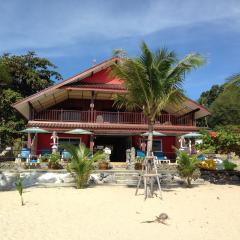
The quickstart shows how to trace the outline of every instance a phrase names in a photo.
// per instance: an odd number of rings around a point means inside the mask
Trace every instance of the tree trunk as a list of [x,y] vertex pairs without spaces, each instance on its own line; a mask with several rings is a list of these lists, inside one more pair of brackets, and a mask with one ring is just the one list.
[[189,187],[189,189],[192,185],[191,184],[191,179],[192,181],[191,177],[187,177],[187,187]]
[[149,121],[148,128],[149,133],[148,135],[147,150],[147,156],[151,156],[152,152],[153,139],[153,135],[154,123],[151,121]]

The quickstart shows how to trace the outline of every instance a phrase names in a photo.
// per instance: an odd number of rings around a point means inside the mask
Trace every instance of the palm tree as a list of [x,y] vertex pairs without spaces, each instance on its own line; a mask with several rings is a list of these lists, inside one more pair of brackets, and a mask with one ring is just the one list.
[[73,174],[75,178],[76,182],[76,187],[79,188],[84,188],[86,185],[88,181],[90,175],[94,167],[94,162],[104,157],[103,153],[98,152],[93,155],[91,155],[91,153],[89,149],[85,147],[86,146],[82,144],[78,147],[70,144],[64,144],[63,146],[71,155],[71,160],[67,167],[67,170]]
[[119,109],[120,108],[124,107],[130,111],[137,109],[142,110],[148,121],[148,127],[149,131],[147,149],[147,154],[150,155],[152,150],[153,132],[156,117],[160,115],[162,110],[169,104],[178,104],[184,100],[184,93],[182,85],[185,78],[186,73],[190,72],[191,70],[200,66],[204,63],[204,59],[198,54],[190,54],[180,61],[178,61],[175,53],[164,48],[158,50],[154,53],[152,53],[144,41],[141,46],[141,56],[136,58],[127,58],[112,66],[112,73],[117,77],[123,81],[128,92],[125,96],[119,94],[115,96],[115,103]]
[[187,153],[183,151],[180,151],[176,149],[176,150],[178,154],[178,161],[177,159],[179,175],[183,178],[185,178],[187,183],[187,187],[191,187],[191,183],[193,179],[195,180],[200,177],[200,173],[198,165],[199,165],[199,161],[197,159],[197,155],[190,155]]

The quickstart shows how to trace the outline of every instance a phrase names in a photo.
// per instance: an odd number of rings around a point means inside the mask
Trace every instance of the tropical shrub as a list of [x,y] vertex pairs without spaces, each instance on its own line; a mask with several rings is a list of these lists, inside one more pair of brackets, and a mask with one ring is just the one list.
[[216,153],[220,153],[227,154],[233,152],[237,155],[240,156],[240,131],[238,128],[234,128],[230,127],[228,128],[224,127],[226,128],[218,128],[215,135],[211,136],[209,132],[205,131],[201,132],[203,136],[202,138],[203,142],[202,144],[197,145],[197,148],[201,150],[206,150],[210,149]]
[[225,171],[226,170],[230,170],[230,171],[235,169],[237,166],[238,165],[227,160],[224,160],[223,163]]
[[17,177],[17,179],[15,183],[16,188],[20,196],[21,200],[21,205],[23,206],[24,205],[23,196],[22,197],[23,191],[23,180],[20,176],[19,174]]
[[144,157],[139,157],[139,156],[135,158],[135,167],[134,165],[135,169],[136,170],[141,170],[142,169],[142,165],[144,160]]
[[58,152],[54,153],[48,154],[48,167],[52,169],[61,169],[63,168],[60,163],[60,154],[61,153]]
[[98,152],[93,155],[91,155],[91,153],[89,149],[84,146],[86,145],[81,144],[81,145],[77,147],[73,145],[69,144],[64,144],[63,147],[65,149],[72,155],[70,163],[69,162],[67,166],[67,170],[74,176],[76,183],[76,187],[79,189],[84,188],[87,184],[89,177],[91,173],[94,168],[94,164],[97,160],[102,159],[104,158],[104,154],[100,152]]
[[199,161],[197,160],[197,156],[193,155],[190,155],[186,152],[177,150],[178,154],[178,161],[177,159],[178,167],[177,167],[180,177],[181,177],[185,179],[188,187],[191,187],[191,184],[192,180],[195,180],[200,177],[200,172],[198,167]]

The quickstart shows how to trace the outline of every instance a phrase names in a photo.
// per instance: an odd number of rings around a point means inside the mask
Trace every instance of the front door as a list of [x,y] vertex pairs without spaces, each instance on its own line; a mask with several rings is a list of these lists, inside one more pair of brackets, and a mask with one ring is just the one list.
[[113,162],[125,162],[126,160],[126,149],[130,147],[129,144],[129,136],[107,136],[97,135],[96,137],[95,135],[94,146],[94,151],[101,150],[106,147],[110,148],[111,150],[110,161]]

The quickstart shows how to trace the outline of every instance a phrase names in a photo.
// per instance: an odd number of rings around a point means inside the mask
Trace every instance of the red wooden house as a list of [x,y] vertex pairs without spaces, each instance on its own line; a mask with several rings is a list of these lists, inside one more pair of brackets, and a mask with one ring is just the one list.
[[[124,109],[117,109],[113,104],[113,94],[117,93],[126,94],[127,91],[120,80],[110,75],[109,72],[111,64],[120,60],[117,58],[112,58],[88,69],[68,79],[21,100],[14,104],[14,108],[18,110],[28,121],[28,127],[39,127],[48,130],[49,132],[56,131],[58,135],[60,144],[67,142],[75,144],[84,143],[93,150],[108,146],[112,148],[111,161],[125,161],[125,150],[133,146],[137,149],[141,148],[141,143],[146,140],[140,134],[147,131],[147,122],[142,112],[138,111],[134,112],[129,112]],[[181,105],[177,106],[169,105],[158,118],[155,126],[155,130],[165,134],[166,136],[154,138],[153,151],[162,151],[164,155],[171,159],[176,157],[172,146],[178,144],[178,136],[189,132],[198,131],[196,124],[196,120],[210,114],[207,109],[190,99],[186,99]],[[38,134],[35,149],[38,153],[47,149],[51,150],[51,133],[47,134]],[[66,131],[78,128],[85,129],[91,131],[94,135],[74,135],[65,133]]]

